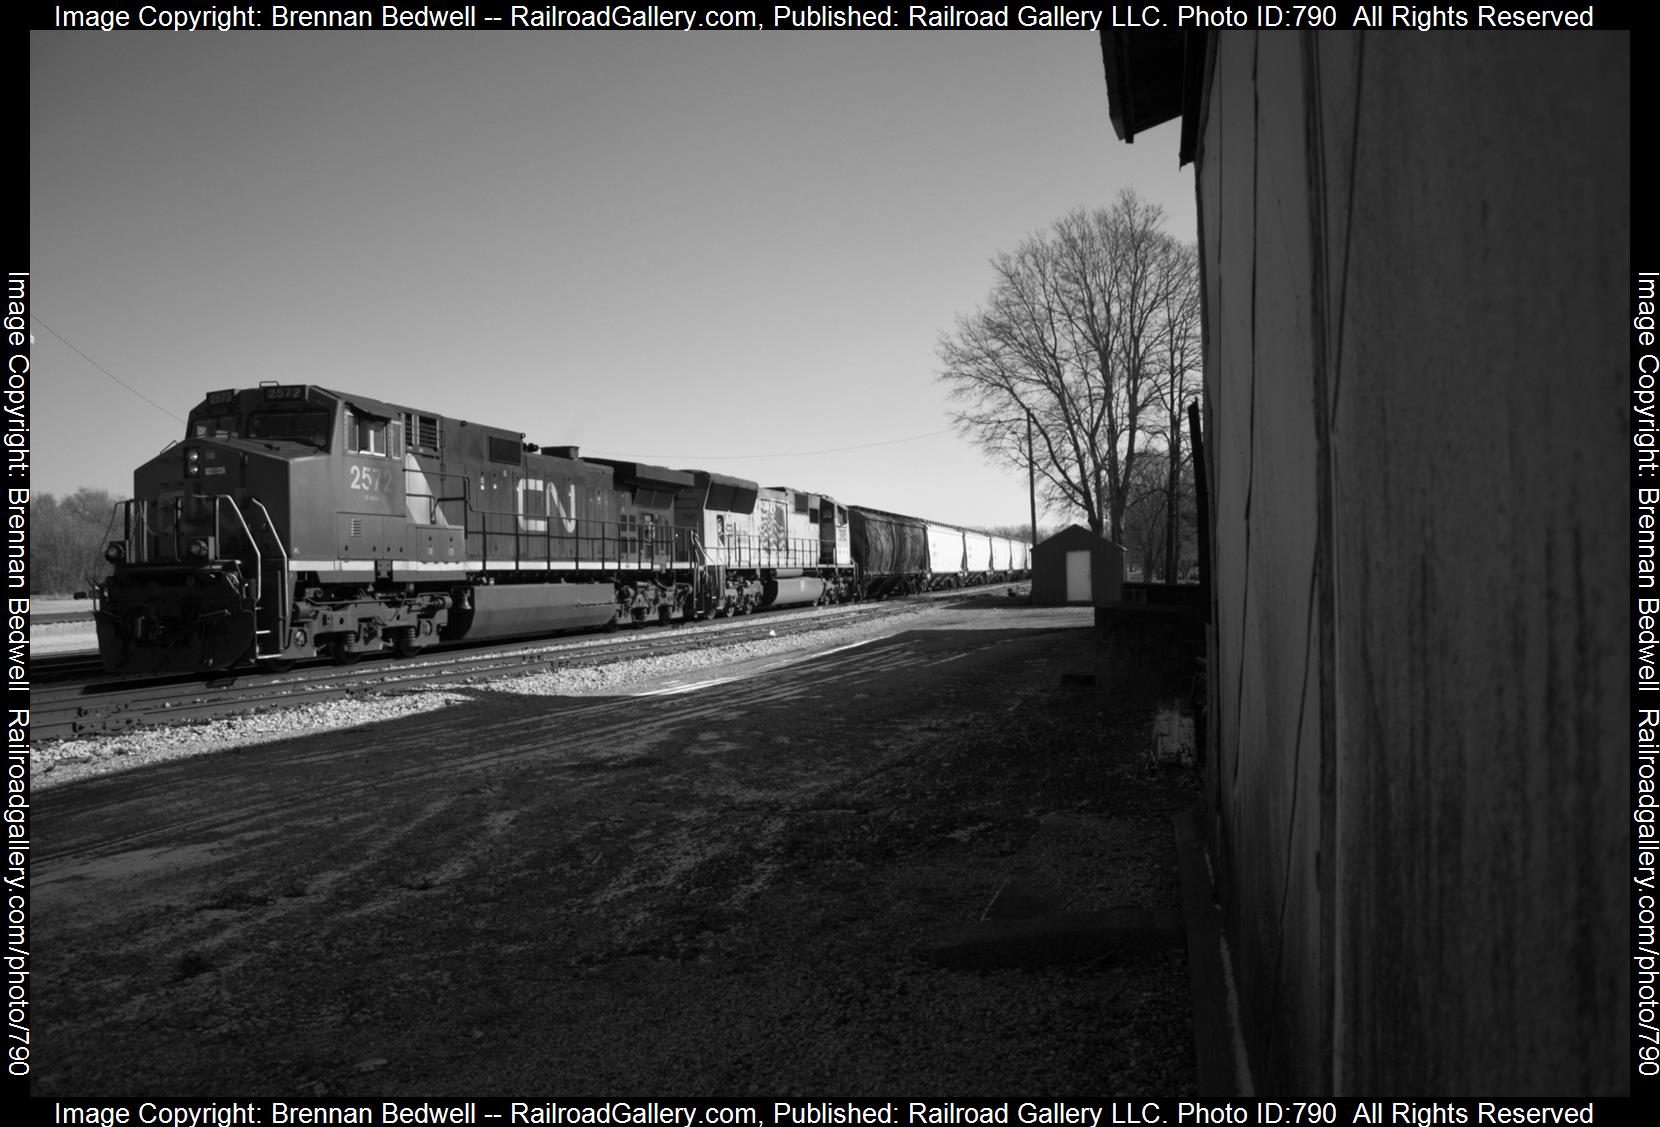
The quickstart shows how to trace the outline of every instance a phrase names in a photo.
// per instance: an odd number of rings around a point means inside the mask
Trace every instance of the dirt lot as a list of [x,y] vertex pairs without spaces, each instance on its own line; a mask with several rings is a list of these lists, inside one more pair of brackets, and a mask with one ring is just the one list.
[[35,1094],[61,1096],[777,1095],[1189,1095],[1194,1087],[1186,964],[1179,947],[1054,968],[946,970],[926,957],[931,939],[977,919],[1012,872],[1051,888],[1054,908],[1178,907],[1170,815],[1195,803],[1191,771],[1150,762],[1150,704],[1067,682],[1095,669],[1087,614],[990,607],[928,614],[902,633],[763,672],[711,669],[702,689],[654,696],[648,683],[580,699],[475,685],[444,710],[52,787],[35,805]]

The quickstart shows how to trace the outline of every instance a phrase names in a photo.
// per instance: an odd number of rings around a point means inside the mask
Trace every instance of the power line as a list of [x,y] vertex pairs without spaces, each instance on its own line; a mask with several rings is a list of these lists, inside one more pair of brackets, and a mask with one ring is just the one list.
[[[694,462],[725,460],[745,460],[797,456],[814,456],[846,452],[923,440],[951,432],[954,428],[944,428],[922,434],[850,446],[809,451],[795,451],[761,454],[733,455],[653,455],[656,459]],[[185,421],[115,375],[43,321],[36,315],[34,323],[48,332],[101,373],[131,393],[180,423]],[[600,455],[617,458],[636,458],[636,455],[606,451],[596,451]]]
[[[655,460],[694,462],[725,460],[741,460],[801,456],[812,456],[853,451],[922,440],[951,432],[954,428],[946,428],[924,434],[845,447],[808,451],[794,451],[766,454],[728,455],[651,455]],[[638,455],[606,451],[594,451],[597,455],[621,459],[638,459]]]
[[41,320],[37,315],[33,320],[34,324],[48,331],[68,348],[110,379],[142,400],[176,420],[182,423],[186,421],[154,401],[109,371]]

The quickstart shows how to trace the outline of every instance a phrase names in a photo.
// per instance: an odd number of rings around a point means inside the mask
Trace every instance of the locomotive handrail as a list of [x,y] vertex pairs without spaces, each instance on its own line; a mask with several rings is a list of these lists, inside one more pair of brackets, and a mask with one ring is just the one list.
[[696,528],[684,527],[675,527],[674,532],[678,534],[683,534],[687,542],[686,560],[694,567],[707,567],[709,562],[709,554],[702,542],[699,532]]
[[[254,556],[254,605],[257,619],[257,610],[262,600],[264,591],[263,576],[263,557],[256,540],[232,497],[224,494],[213,494],[214,542],[217,546],[221,541],[219,533],[219,510],[222,502],[230,502],[230,510],[235,516]],[[175,537],[177,537],[180,520],[175,520]],[[182,505],[183,498],[179,498],[176,503]]]
[[749,567],[813,567],[822,563],[821,541],[810,538],[789,538],[778,544],[762,542],[758,535],[743,536],[729,533],[727,538],[718,549],[726,566]]
[[[129,548],[142,544],[144,550],[142,554],[147,558],[150,544],[150,536],[149,507],[134,498],[123,503],[129,508],[125,518],[133,527],[128,537]],[[138,518],[136,522],[132,521],[132,506],[138,504],[137,514]]]
[[[675,549],[677,536],[686,530],[669,522],[632,527],[625,536],[622,521],[586,521],[580,517],[532,516],[513,508],[489,508],[474,503],[472,482],[468,476],[444,474],[463,478],[463,495],[458,498],[442,498],[436,500],[462,500],[467,517],[464,521],[464,534],[480,536],[480,569],[489,571],[491,539],[512,536],[512,563],[517,566],[536,556],[527,554],[528,545],[539,539],[543,544],[542,560],[550,569],[555,561],[551,546],[555,539],[570,545],[574,562],[596,562],[602,566],[629,563],[638,568],[673,566],[678,562]],[[511,531],[491,531],[489,518],[498,518],[511,523]],[[518,523],[527,520],[545,521],[542,530],[522,529]],[[554,523],[569,521],[573,527],[556,533]],[[481,518],[475,522],[470,519],[474,514]]]
[[[475,512],[488,515],[485,511],[474,506],[471,499],[471,475],[459,474],[463,487],[461,500],[463,504],[463,523],[462,527],[464,540],[472,534],[472,523],[468,516]],[[481,541],[480,570],[487,572],[489,568],[489,533],[487,522],[480,520],[479,529]]]
[[[823,563],[825,549],[820,538],[794,538],[763,547],[756,536],[714,550],[704,545],[694,531],[669,521],[625,528],[621,521],[593,521],[558,513],[527,513],[519,510],[517,490],[510,491],[516,500],[511,507],[486,506],[477,500],[471,475],[430,469],[423,472],[428,479],[460,480],[460,493],[406,492],[406,498],[429,501],[433,518],[443,518],[443,505],[459,502],[464,507],[459,528],[446,520],[445,527],[479,538],[479,570],[491,571],[490,547],[504,536],[512,536],[511,565],[517,567],[538,561],[551,571],[568,550],[570,560],[614,566],[630,564],[638,568],[707,565],[718,554],[726,566],[809,567]],[[491,527],[494,520],[512,523],[510,530]],[[560,542],[562,553],[553,552],[554,541]],[[522,527],[532,521],[542,527]]]
[[[249,503],[257,509],[271,533],[273,542],[282,558],[281,589],[274,603],[277,611],[278,629],[275,633],[276,644],[273,654],[259,655],[256,641],[256,656],[280,656],[286,648],[289,628],[287,579],[290,572],[289,557],[272,520],[264,505],[258,499],[250,498]],[[261,565],[257,581],[255,601],[256,623],[259,606],[263,593],[263,574]],[[254,544],[250,532],[250,542],[253,546],[258,560],[258,546]]]
[[[450,529],[457,528],[443,511],[442,506],[459,501],[466,507],[467,501],[466,495],[440,495],[435,493],[411,491],[407,488],[407,476],[406,478],[405,499],[420,498],[430,501],[431,509],[424,527],[436,527]],[[420,473],[423,478],[437,478],[441,480],[451,478],[460,478],[465,488],[467,481],[467,475],[449,471],[421,469]],[[461,530],[465,529],[465,516],[463,515]]]

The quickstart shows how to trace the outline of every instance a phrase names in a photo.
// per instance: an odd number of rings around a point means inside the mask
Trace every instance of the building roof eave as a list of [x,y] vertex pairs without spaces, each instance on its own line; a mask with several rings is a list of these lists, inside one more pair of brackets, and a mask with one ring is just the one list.
[[1102,28],[1100,34],[1111,121],[1118,138],[1131,144],[1138,133],[1179,117],[1183,121],[1179,162],[1184,165],[1193,160],[1203,89],[1209,35],[1204,31],[1143,27],[1129,28]]

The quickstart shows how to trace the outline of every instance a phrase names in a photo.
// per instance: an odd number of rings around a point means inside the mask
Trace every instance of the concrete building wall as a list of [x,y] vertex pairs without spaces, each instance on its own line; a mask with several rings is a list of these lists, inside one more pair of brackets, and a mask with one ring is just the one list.
[[1196,153],[1205,293],[1207,436],[1214,500],[1214,614],[1209,787],[1237,981],[1255,1065],[1265,1091],[1432,1094],[1621,1092],[1629,1087],[1625,773],[1629,744],[1625,334],[1629,264],[1629,38],[1623,35],[1222,34],[1214,38]]

